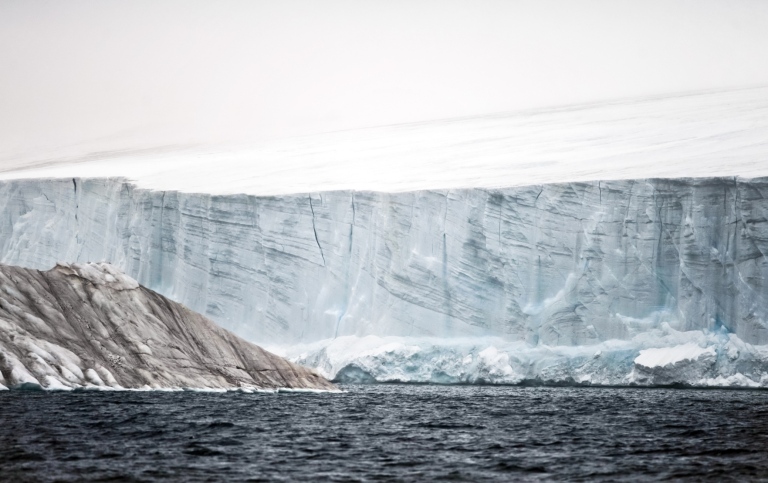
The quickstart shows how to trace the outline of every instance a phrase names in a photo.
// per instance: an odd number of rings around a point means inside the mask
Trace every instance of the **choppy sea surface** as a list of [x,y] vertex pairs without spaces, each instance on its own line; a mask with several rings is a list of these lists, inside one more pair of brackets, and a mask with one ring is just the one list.
[[0,479],[7,481],[153,481],[406,480],[554,480],[768,479],[768,391],[674,389],[383,385],[344,386],[341,394],[278,393],[272,394],[169,392],[55,392],[5,391],[0,394]]

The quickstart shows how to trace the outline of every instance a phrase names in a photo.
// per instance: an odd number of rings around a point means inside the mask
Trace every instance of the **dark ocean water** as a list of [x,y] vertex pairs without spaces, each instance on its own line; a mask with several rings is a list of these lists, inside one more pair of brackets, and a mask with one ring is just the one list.
[[0,393],[0,478],[7,481],[158,480],[198,481],[321,480],[352,481],[381,480],[596,480],[680,479],[743,480],[768,479],[768,391],[460,386],[371,385],[344,387],[344,394],[281,393],[277,394],[126,392],[38,392],[16,391]]

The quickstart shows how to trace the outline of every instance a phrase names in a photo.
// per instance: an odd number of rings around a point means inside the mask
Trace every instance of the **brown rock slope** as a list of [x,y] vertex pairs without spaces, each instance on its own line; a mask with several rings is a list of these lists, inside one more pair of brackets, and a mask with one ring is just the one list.
[[141,388],[222,388],[263,389],[285,388],[334,390],[335,386],[312,371],[292,363],[238,337],[203,316],[144,287],[107,263],[91,264],[60,264],[46,272],[0,264],[0,388],[39,386],[52,389],[88,387]]

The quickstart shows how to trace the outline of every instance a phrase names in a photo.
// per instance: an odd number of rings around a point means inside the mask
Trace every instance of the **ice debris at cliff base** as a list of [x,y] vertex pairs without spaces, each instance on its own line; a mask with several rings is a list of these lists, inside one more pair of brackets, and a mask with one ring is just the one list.
[[322,376],[344,383],[393,382],[455,384],[517,384],[531,382],[550,384],[634,385],[644,386],[667,385],[683,385],[713,387],[768,387],[768,346],[754,346],[725,331],[676,331],[666,323],[659,328],[639,335],[629,340],[610,340],[587,346],[532,346],[522,342],[510,342],[496,337],[450,339],[364,336],[346,336],[292,348],[272,348],[294,362],[315,368]]

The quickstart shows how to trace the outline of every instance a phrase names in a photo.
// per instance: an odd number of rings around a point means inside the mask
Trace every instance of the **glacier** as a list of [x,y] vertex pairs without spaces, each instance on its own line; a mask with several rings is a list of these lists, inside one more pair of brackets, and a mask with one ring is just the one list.
[[[324,178],[307,185],[312,171],[285,192],[263,187],[282,173],[249,186],[237,183],[258,178],[257,168],[241,174],[245,157],[210,177],[211,186],[185,183],[210,169],[208,158],[191,162],[189,172],[144,160],[132,175],[130,163],[101,160],[24,167],[0,174],[2,263],[47,270],[59,261],[109,261],[146,286],[205,315],[239,335],[320,369],[327,377],[443,382],[575,381],[602,384],[639,384],[766,385],[765,350],[768,345],[768,260],[768,170],[764,135],[768,117],[768,89],[758,89],[516,116],[448,123],[448,130],[475,126],[467,139],[444,137],[432,170],[446,171],[442,156],[458,143],[460,154],[479,153],[464,163],[487,174],[460,187],[462,172],[439,180],[433,189],[429,179],[406,185],[382,184],[391,191],[329,190]],[[507,177],[494,175],[517,145],[499,133],[529,123],[531,132],[545,132],[525,151],[535,168],[513,159]],[[400,152],[437,128],[429,124],[383,134],[379,130],[350,153],[366,153],[393,136]],[[594,167],[562,174],[556,164],[572,158],[583,164],[593,157],[607,179],[595,180]],[[406,159],[428,158],[433,151],[424,147]],[[609,136],[613,118],[623,119],[616,137]],[[306,157],[319,145],[305,140]],[[566,132],[561,145],[549,138]],[[315,191],[295,192],[297,187],[319,188]],[[493,179],[505,187],[488,187]]]

